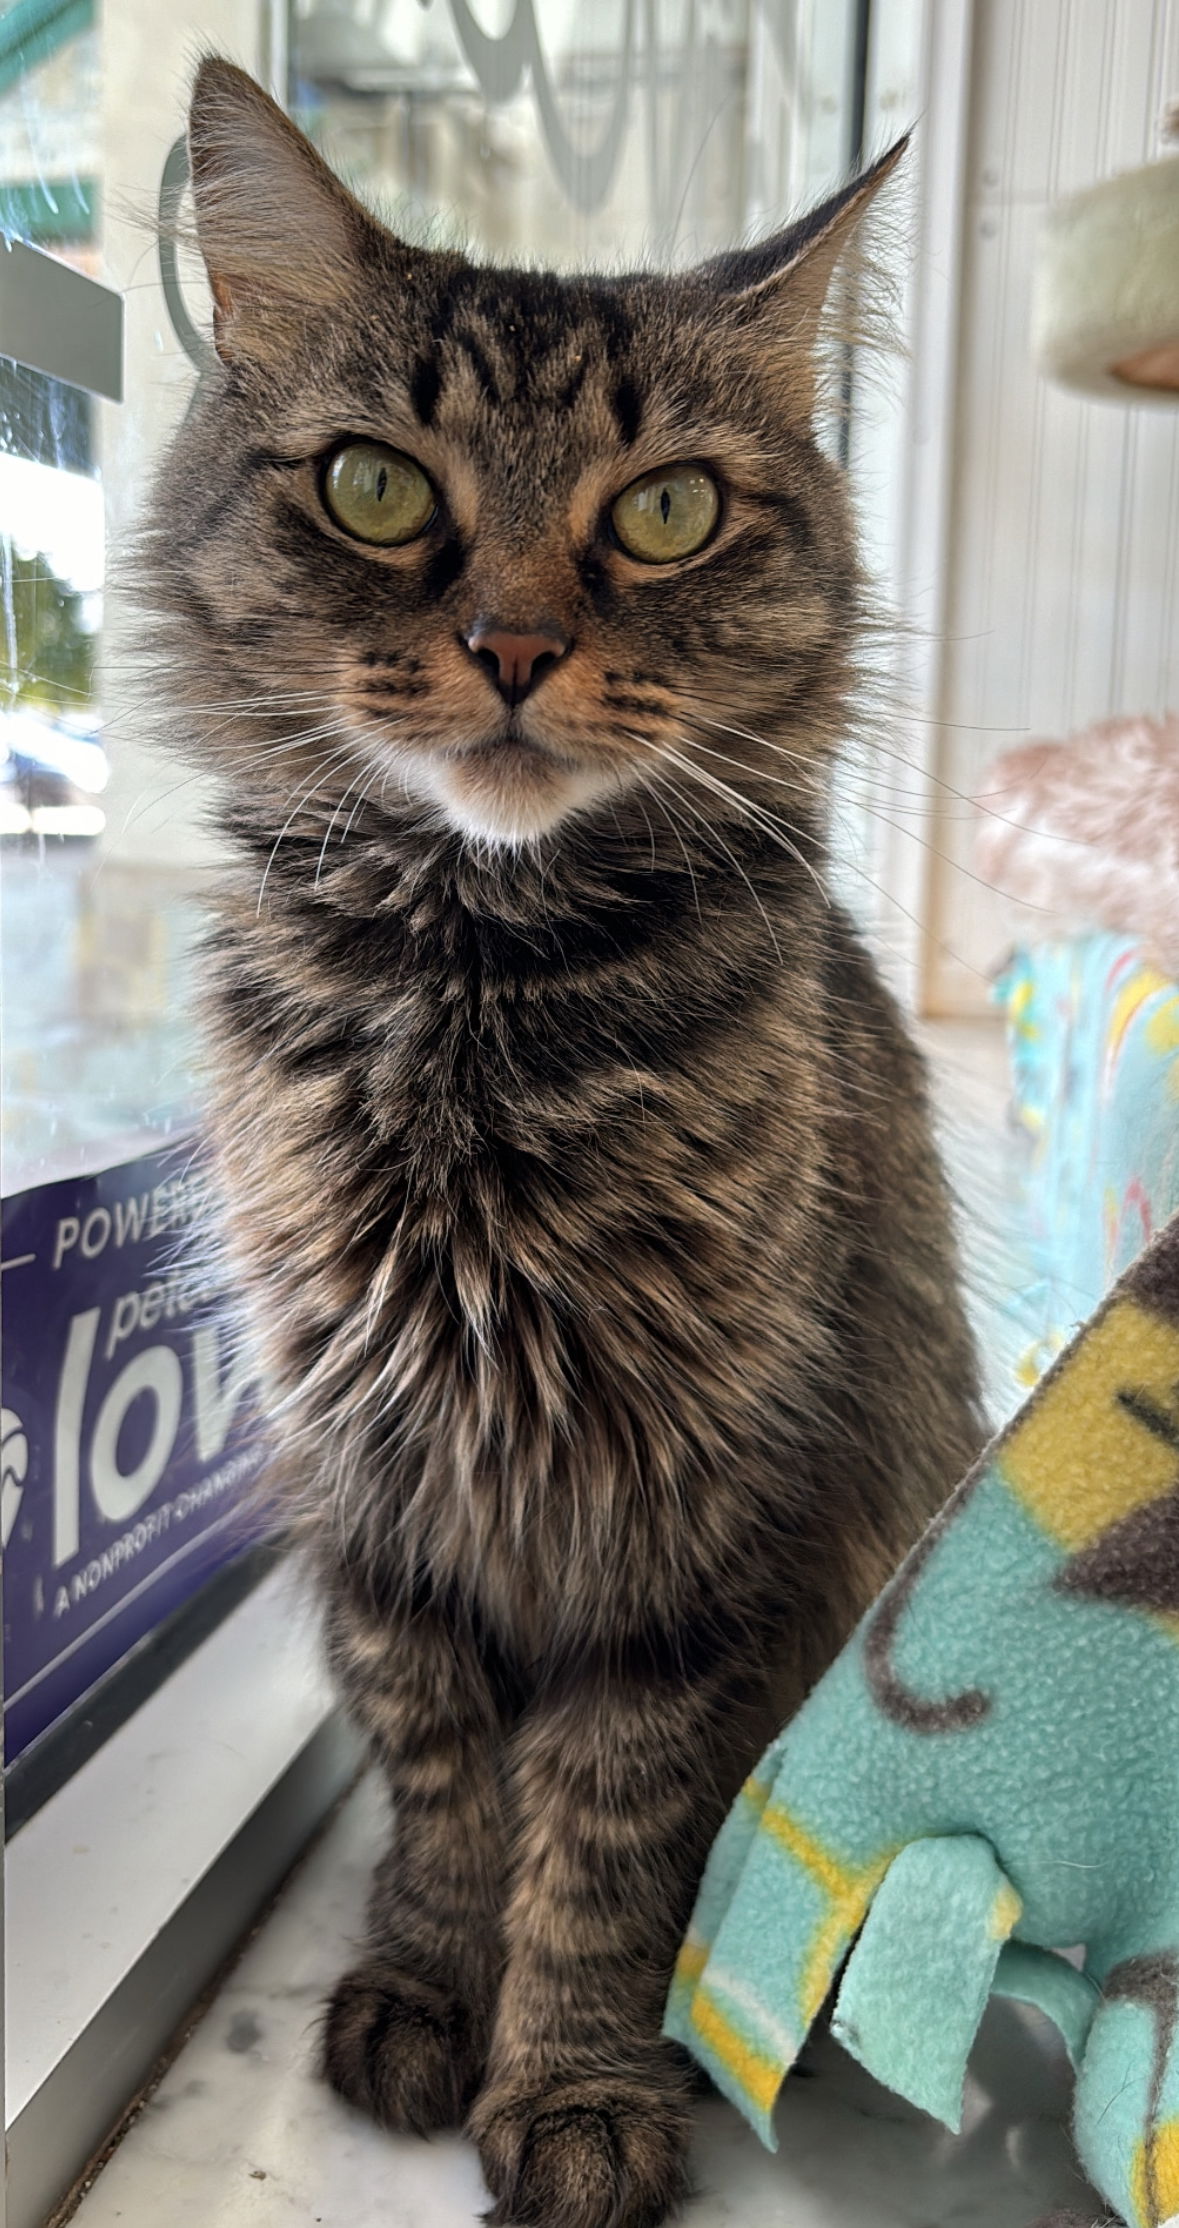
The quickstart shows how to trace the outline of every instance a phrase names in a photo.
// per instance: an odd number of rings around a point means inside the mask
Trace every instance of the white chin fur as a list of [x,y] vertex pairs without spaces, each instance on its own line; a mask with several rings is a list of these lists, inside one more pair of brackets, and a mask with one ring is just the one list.
[[439,807],[450,826],[469,839],[488,845],[517,849],[551,832],[569,815],[592,804],[617,785],[613,778],[589,769],[554,766],[551,770],[499,775],[491,767],[465,765],[461,762],[418,759],[407,773],[407,786]]

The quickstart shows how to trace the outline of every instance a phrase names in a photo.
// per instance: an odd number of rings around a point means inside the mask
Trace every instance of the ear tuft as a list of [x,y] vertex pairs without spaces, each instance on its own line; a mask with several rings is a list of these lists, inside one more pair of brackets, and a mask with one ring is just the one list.
[[821,319],[835,270],[851,246],[871,203],[899,166],[912,136],[907,132],[862,173],[792,225],[749,248],[730,252],[703,265],[695,277],[707,285],[715,301],[718,292],[742,325],[764,335],[768,343],[788,342],[794,373],[791,383],[799,408],[808,416],[813,411],[817,373],[816,361]]
[[198,68],[189,114],[189,152],[198,239],[214,297],[214,337],[218,352],[226,361],[279,355],[293,324],[342,304],[354,286],[366,242],[378,234],[376,223],[338,180],[298,128],[246,72],[222,57],[210,56]]
[[784,278],[806,263],[825,289],[837,261],[876,194],[892,175],[909,147],[911,135],[908,131],[872,165],[794,223],[752,247],[723,254],[704,265],[702,274],[727,293],[749,293],[767,281]]

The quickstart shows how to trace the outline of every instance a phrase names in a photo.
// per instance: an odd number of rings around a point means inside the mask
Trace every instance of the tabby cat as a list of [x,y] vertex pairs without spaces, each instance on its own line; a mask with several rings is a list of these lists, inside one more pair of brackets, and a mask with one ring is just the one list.
[[659,2030],[670,1970],[708,1847],[743,1776],[974,1452],[976,1378],[919,1061],[850,924],[824,891],[824,789],[856,676],[863,596],[843,478],[812,437],[817,323],[835,262],[896,152],[787,233],[683,275],[556,278],[404,245],[362,208],[251,79],[217,58],[198,71],[189,134],[198,235],[213,290],[216,358],[160,475],[145,538],[144,587],[182,743],[221,775],[222,823],[238,862],[216,897],[209,970],[214,1127],[271,1402],[286,1515],[318,1572],[332,1666],[392,1791],[394,1839],[375,1876],[364,1957],[337,1987],[323,2029],[326,2078],[387,2128],[426,2131],[468,2118],[500,2221],[559,2228],[653,2228],[685,2193],[691,2076]]

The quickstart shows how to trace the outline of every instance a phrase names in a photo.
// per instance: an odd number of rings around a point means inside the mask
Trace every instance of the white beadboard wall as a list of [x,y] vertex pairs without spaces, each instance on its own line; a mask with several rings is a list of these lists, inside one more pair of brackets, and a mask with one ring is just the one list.
[[971,879],[971,820],[961,798],[979,789],[996,752],[1028,734],[1054,736],[1117,711],[1159,711],[1179,704],[1179,412],[1085,400],[1050,385],[1034,371],[1029,354],[1029,306],[1034,247],[1042,211],[1055,199],[1158,153],[1158,122],[1167,101],[1179,98],[1179,0],[976,0],[970,85],[949,565],[935,760],[936,784],[922,1003],[932,1014],[969,1015],[988,1010],[988,974],[1016,937],[1044,932],[1045,921]]

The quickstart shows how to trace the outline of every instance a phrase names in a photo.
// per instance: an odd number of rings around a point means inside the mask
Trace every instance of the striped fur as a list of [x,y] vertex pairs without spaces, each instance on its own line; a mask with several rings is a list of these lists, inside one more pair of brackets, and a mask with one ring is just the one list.
[[[237,865],[217,896],[208,970],[212,1100],[236,1251],[271,1387],[287,1519],[319,1572],[332,1666],[392,1788],[396,1836],[374,1882],[368,1950],[329,2008],[324,2065],[336,2088],[392,2127],[429,2128],[470,2114],[499,2219],[566,2228],[653,2228],[682,2193],[691,2077],[658,2031],[674,1954],[712,1835],[764,1740],[821,1669],[975,1447],[976,1386],[919,1062],[847,921],[822,890],[825,775],[854,683],[862,593],[844,488],[810,436],[814,324],[830,265],[866,186],[796,238],[684,279],[557,280],[405,248],[362,213],[240,72],[204,65],[191,125],[200,235],[213,279],[221,356],[159,479],[142,572],[182,744],[219,772]],[[323,455],[349,431],[408,449],[443,491],[434,525],[406,549],[362,549],[333,526],[318,496]],[[707,551],[653,574],[611,544],[606,506],[641,471],[683,457],[705,461],[723,487],[722,523]],[[557,624],[574,645],[510,723],[462,638],[486,613],[519,628]],[[267,178],[266,224],[252,234],[251,179]]]

